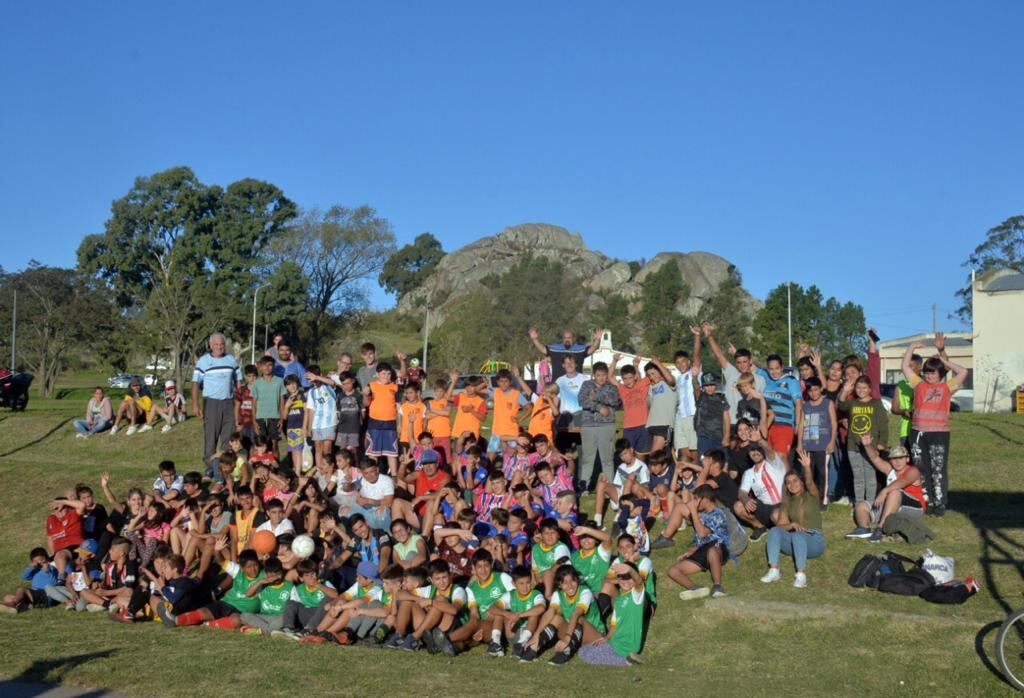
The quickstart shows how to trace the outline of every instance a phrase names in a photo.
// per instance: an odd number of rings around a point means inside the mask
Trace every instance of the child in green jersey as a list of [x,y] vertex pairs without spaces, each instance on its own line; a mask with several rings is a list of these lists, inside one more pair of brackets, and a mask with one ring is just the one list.
[[[504,594],[488,611],[495,619],[495,630],[497,634],[498,650],[501,650],[501,631],[511,644],[511,655],[516,658],[521,658],[523,648],[537,631],[541,617],[546,609],[546,601],[542,593],[534,587],[531,569],[523,564],[513,568],[511,575],[515,589]],[[492,654],[489,646],[488,656],[503,656],[504,652]],[[492,645],[494,639],[492,632]]]
[[556,585],[555,575],[557,566],[570,561],[570,552],[568,547],[560,541],[560,529],[556,520],[552,518],[544,518],[539,525],[540,541],[532,545],[532,566],[535,582],[538,586],[543,585],[545,596],[550,599]]
[[604,627],[592,593],[583,583],[580,575],[571,564],[563,564],[557,570],[555,579],[558,589],[551,597],[549,605],[539,624],[543,629],[533,637],[524,650],[520,658],[521,662],[531,662],[553,645],[555,654],[548,663],[555,665],[563,665],[569,661],[581,645],[594,643],[601,639]]
[[638,655],[642,646],[644,634],[646,595],[644,589],[644,580],[635,564],[627,562],[618,562],[612,568],[618,589],[610,622],[608,635],[592,644],[581,647],[579,653],[581,660],[588,664],[622,666],[640,662]]
[[[177,615],[173,623],[164,623],[181,627],[203,623],[209,627],[233,630],[241,625],[240,613],[254,613],[258,611],[260,603],[258,598],[248,593],[253,585],[265,578],[256,551],[247,548],[238,555],[238,562],[227,562],[224,568],[227,575],[221,587],[227,585],[227,590],[222,599],[197,610]],[[218,547],[224,547],[219,541]]]
[[273,631],[280,630],[283,626],[285,608],[292,595],[293,583],[286,580],[284,566],[278,558],[270,558],[263,564],[264,577],[250,586],[245,595],[250,598],[255,597],[259,600],[259,612],[245,612],[240,614],[240,630],[243,634],[254,635],[270,635]]
[[299,640],[305,632],[315,629],[325,614],[327,604],[338,597],[338,591],[328,582],[322,582],[318,575],[318,565],[313,559],[305,559],[298,562],[295,569],[299,576],[299,581],[292,589],[290,598],[285,607],[281,630],[271,632],[271,636],[295,640]]

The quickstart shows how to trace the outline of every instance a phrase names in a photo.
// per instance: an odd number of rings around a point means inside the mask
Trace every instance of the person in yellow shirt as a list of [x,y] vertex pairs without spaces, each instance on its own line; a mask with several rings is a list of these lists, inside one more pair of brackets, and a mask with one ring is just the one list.
[[[398,387],[395,381],[394,371],[390,364],[381,361],[376,367],[377,381],[368,383],[363,387],[364,397],[369,406],[366,436],[366,455],[375,459],[386,457],[390,473],[396,473],[398,464],[397,397]],[[397,353],[400,364],[398,376],[404,379],[406,368],[406,354]]]
[[117,434],[122,418],[129,424],[125,434],[130,435],[135,434],[140,425],[147,425],[153,406],[152,399],[148,391],[144,387],[140,378],[135,377],[130,380],[129,390],[118,409],[109,435]]
[[497,374],[497,387],[493,393],[493,414],[492,431],[488,446],[488,451],[491,458],[504,450],[504,444],[511,440],[514,441],[519,435],[520,427],[518,420],[520,409],[528,403],[521,391],[516,389],[512,388],[512,373],[507,369],[501,369]]
[[417,443],[419,435],[424,433],[426,405],[421,399],[420,383],[411,382],[406,385],[404,393],[405,399],[398,409],[398,421],[397,419],[399,444],[401,451],[407,451]]

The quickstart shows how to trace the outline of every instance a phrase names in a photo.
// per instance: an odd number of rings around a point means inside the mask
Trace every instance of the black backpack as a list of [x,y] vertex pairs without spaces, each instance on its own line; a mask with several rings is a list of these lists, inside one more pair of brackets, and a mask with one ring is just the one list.
[[935,586],[935,579],[927,572],[918,566],[903,572],[896,572],[881,577],[878,584],[878,591],[900,595],[918,596]]
[[915,566],[915,561],[892,551],[887,551],[880,555],[864,555],[855,566],[848,580],[848,584],[855,588],[878,588],[879,582],[883,577],[895,573],[901,573],[905,572],[904,563]]

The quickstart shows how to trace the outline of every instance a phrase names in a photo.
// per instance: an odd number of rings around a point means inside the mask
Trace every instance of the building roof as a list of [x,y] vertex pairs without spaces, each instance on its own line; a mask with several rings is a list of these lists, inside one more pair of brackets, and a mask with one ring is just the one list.
[[1017,273],[1000,276],[989,283],[982,289],[985,292],[1016,291],[1024,290],[1024,273]]

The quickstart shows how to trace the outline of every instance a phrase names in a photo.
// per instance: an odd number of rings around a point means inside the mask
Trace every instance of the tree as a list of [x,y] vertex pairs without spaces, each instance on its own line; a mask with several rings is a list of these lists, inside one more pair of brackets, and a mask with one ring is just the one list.
[[526,336],[530,326],[536,327],[542,337],[553,337],[580,322],[584,314],[582,305],[583,293],[580,285],[566,273],[562,264],[542,257],[523,255],[503,275],[493,274],[482,280],[483,287],[480,292],[468,295],[446,310],[446,319],[434,334],[440,363],[462,370],[476,369],[480,362],[492,358],[521,364],[538,359],[536,352]]
[[368,205],[350,209],[337,205],[324,212],[312,208],[300,216],[276,242],[272,249],[273,257],[280,262],[291,261],[300,269],[306,280],[306,317],[310,332],[308,345],[303,347],[311,358],[318,358],[321,341],[334,321],[343,320],[347,314],[366,306],[366,291],[362,283],[380,272],[388,259],[394,252],[394,236],[390,223]]
[[[803,341],[820,350],[826,358],[838,358],[851,353],[863,354],[866,350],[864,308],[851,302],[842,303],[833,297],[824,300],[822,292],[814,284],[805,289],[794,283],[791,288],[793,348]],[[787,288],[790,284],[779,285],[769,293],[764,306],[756,315],[753,321],[753,350],[762,357],[775,353],[787,358],[788,342],[787,315]]]
[[137,179],[129,193],[114,202],[103,233],[87,236],[78,248],[79,269],[104,281],[132,324],[137,344],[150,352],[168,350],[175,359],[175,376],[181,384],[184,367],[204,345],[209,332],[218,329],[233,330],[236,337],[244,324],[245,310],[257,283],[260,253],[295,213],[295,205],[274,185],[249,179],[232,184],[226,190],[201,183],[188,167],[178,167]]
[[[987,232],[985,241],[980,244],[962,265],[979,273],[995,269],[1010,269],[1024,273],[1024,214],[1007,219]],[[972,318],[972,303],[973,291],[969,274],[964,287],[955,294],[962,299],[962,306],[954,313],[963,321],[970,322]]]
[[669,260],[656,271],[644,279],[641,287],[643,306],[637,318],[643,329],[643,337],[647,351],[654,355],[668,359],[680,347],[691,341],[687,320],[677,308],[689,299],[690,291],[677,264]]
[[[720,342],[730,342],[739,347],[746,347],[749,343],[752,317],[745,301],[747,297],[742,288],[742,278],[735,266],[729,268],[729,275],[719,286],[712,297],[705,302],[700,311],[700,321],[710,321],[715,327],[715,334]],[[710,354],[710,349],[705,341],[704,365],[709,366],[715,363]]]
[[379,276],[379,282],[386,291],[395,295],[400,300],[404,295],[418,287],[430,274],[445,255],[440,242],[429,232],[417,236],[413,243],[405,245],[386,261]]
[[[26,367],[35,377],[35,384],[43,397],[52,397],[57,380],[69,369],[84,367],[88,358],[95,356],[104,339],[115,330],[117,318],[112,300],[94,280],[74,270],[44,266],[33,260],[23,272],[0,276],[0,295],[8,306],[15,288],[18,292],[18,356]],[[2,314],[10,319],[10,308],[5,306]]]

